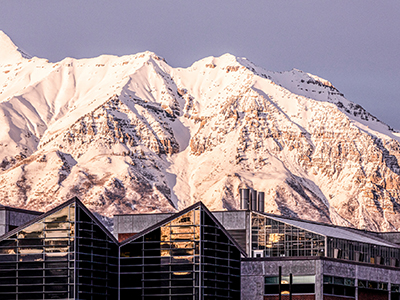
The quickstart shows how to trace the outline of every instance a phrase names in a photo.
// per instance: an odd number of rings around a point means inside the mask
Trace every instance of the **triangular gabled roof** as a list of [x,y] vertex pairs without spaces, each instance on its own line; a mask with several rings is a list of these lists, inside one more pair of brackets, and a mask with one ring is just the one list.
[[89,216],[105,233],[118,245],[119,245],[119,243],[118,241],[104,225],[81,201],[76,197],[74,197],[76,200],[76,204],[86,212]]
[[76,198],[79,202],[79,199],[75,197],[58,206],[45,213],[43,213],[37,217],[18,227],[8,232],[2,236],[0,236],[0,241],[11,236],[16,233],[29,226],[43,219],[61,209],[75,202]]
[[115,237],[111,234],[107,228],[93,215],[77,197],[74,197],[45,213],[43,213],[37,217],[22,225],[8,232],[2,236],[0,236],[0,241],[5,239],[20,231],[41,220],[66,207],[71,204],[74,203],[84,210],[95,223],[117,244],[119,244]]
[[235,246],[241,253],[244,257],[248,257],[246,253],[242,248],[217,219],[213,215],[203,203],[199,201],[196,203],[173,215],[153,225],[120,243],[120,246],[123,246],[131,242],[160,227],[187,213],[188,212],[193,210],[199,207],[203,209],[206,213],[217,225]]

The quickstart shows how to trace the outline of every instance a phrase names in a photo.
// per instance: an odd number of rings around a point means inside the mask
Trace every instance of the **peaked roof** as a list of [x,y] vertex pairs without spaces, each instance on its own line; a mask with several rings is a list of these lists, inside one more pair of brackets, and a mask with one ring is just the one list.
[[75,198],[79,199],[75,197],[71,199],[54,208],[47,212],[42,214],[26,223],[8,232],[2,236],[0,236],[0,240],[4,240],[4,239],[9,237],[23,229],[35,223],[63,208],[75,202]]
[[366,235],[366,234],[356,232],[352,230],[349,230],[344,227],[335,226],[333,225],[314,222],[302,220],[297,219],[287,218],[280,216],[273,215],[260,212],[254,212],[263,215],[271,219],[299,228],[324,236],[353,241],[388,247],[395,248],[399,248],[399,245],[394,244],[382,239]]
[[76,200],[76,204],[85,211],[96,224],[113,240],[113,242],[119,245],[119,243],[118,241],[110,231],[104,225],[88,208],[76,197],[74,197]]
[[0,237],[0,241],[5,239],[22,230],[23,229],[28,227],[33,224],[38,222],[43,219],[64,208],[68,206],[73,203],[77,205],[87,213],[92,220],[117,244],[119,243],[116,239],[109,231],[85,206],[76,196],[65,202],[45,213],[43,213],[37,217],[22,225],[12,230],[1,236]]
[[247,257],[246,252],[242,248],[217,219],[216,219],[204,204],[200,201],[171,216],[153,225],[131,237],[123,241],[120,245],[123,246],[131,242],[160,227],[185,214],[188,212],[200,207],[202,209],[204,209],[205,213],[212,219],[234,245],[240,251],[243,256]]

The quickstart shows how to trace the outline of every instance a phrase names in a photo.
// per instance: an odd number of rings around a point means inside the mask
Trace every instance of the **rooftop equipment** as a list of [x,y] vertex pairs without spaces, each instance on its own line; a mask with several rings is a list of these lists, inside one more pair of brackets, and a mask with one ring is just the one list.
[[252,191],[251,189],[251,205],[250,209],[254,211],[255,211],[259,210],[257,208],[257,191],[253,189]]
[[259,192],[258,195],[258,211],[260,212],[264,212],[265,209],[264,206],[265,193],[263,192]]
[[241,189],[239,190],[240,194],[240,208],[244,210],[248,210],[249,208],[249,189]]

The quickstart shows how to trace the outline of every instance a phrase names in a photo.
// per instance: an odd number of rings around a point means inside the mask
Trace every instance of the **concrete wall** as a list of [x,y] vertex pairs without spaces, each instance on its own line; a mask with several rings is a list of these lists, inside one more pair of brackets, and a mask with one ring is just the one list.
[[6,211],[4,210],[0,210],[0,236],[6,233],[6,231],[8,227],[6,227]]
[[241,266],[241,300],[263,300],[264,290],[264,276],[265,274],[264,263],[259,261],[242,261]]
[[237,230],[246,229],[248,226],[248,221],[249,223],[248,217],[249,213],[250,212],[242,210],[244,211],[230,211],[216,212],[212,212],[215,218],[223,225],[226,230]]
[[163,214],[157,214],[135,215],[118,215],[114,216],[114,234],[117,238],[119,233],[138,233],[160,222],[173,215],[174,214],[170,214],[167,213]]
[[242,300],[248,300],[252,299],[256,300],[260,300],[264,299],[264,276],[279,276],[279,266],[282,266],[282,275],[288,275],[291,273],[294,275],[316,275],[316,283],[315,287],[316,291],[316,295],[315,299],[322,299],[322,276],[320,271],[321,269],[321,260],[288,260],[284,261],[258,260],[254,260],[250,261],[242,261],[241,265],[242,267],[241,280]]
[[251,250],[250,239],[251,230],[250,221],[250,215],[249,211],[242,210],[238,211],[227,211],[211,212],[214,216],[224,227],[228,231],[236,231],[238,234],[238,231],[245,230],[243,237],[242,234],[238,235],[232,234],[233,237],[241,237],[237,241],[241,246],[245,252],[249,254]]
[[2,207],[0,211],[0,236],[6,233],[10,230],[10,226],[12,226],[17,227],[25,224],[31,220],[35,218],[42,213],[38,212],[25,211],[23,210],[6,207]]
[[9,221],[9,225],[14,226],[19,226],[23,225],[28,222],[40,215],[42,213],[37,214],[33,214],[25,212],[11,211],[7,212],[9,213],[8,219]]
[[323,275],[352,278],[356,279],[356,287],[358,283],[358,279],[389,283],[389,291],[390,289],[390,284],[400,284],[400,270],[389,268],[374,266],[368,266],[361,264],[341,262],[335,261],[328,259],[316,257],[315,259],[296,260],[292,259],[275,260],[261,259],[245,260],[241,262],[242,270],[241,277],[242,299],[245,300],[249,299],[260,300],[264,299],[263,295],[264,291],[264,276],[278,276],[279,272],[279,266],[282,266],[282,275],[288,275],[291,273],[294,275],[316,275],[315,294],[315,300],[323,300]]

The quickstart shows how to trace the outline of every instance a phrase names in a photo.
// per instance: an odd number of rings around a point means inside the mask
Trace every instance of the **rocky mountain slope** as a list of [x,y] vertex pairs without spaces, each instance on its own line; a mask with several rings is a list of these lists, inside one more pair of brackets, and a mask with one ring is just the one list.
[[348,100],[328,81],[296,69],[281,73],[265,71],[247,60],[227,54],[220,57],[209,57],[196,62],[188,68],[173,68],[162,58],[150,52],[120,57],[106,55],[89,59],[65,59],[56,63],[21,53],[6,35],[0,31],[0,204],[45,211],[76,195],[91,209],[106,217],[117,213],[174,211],[201,200],[211,209],[234,209],[239,207],[238,187],[250,187],[266,193],[266,212],[367,229],[388,231],[400,229],[400,143],[400,134],[381,122],[358,105]]

